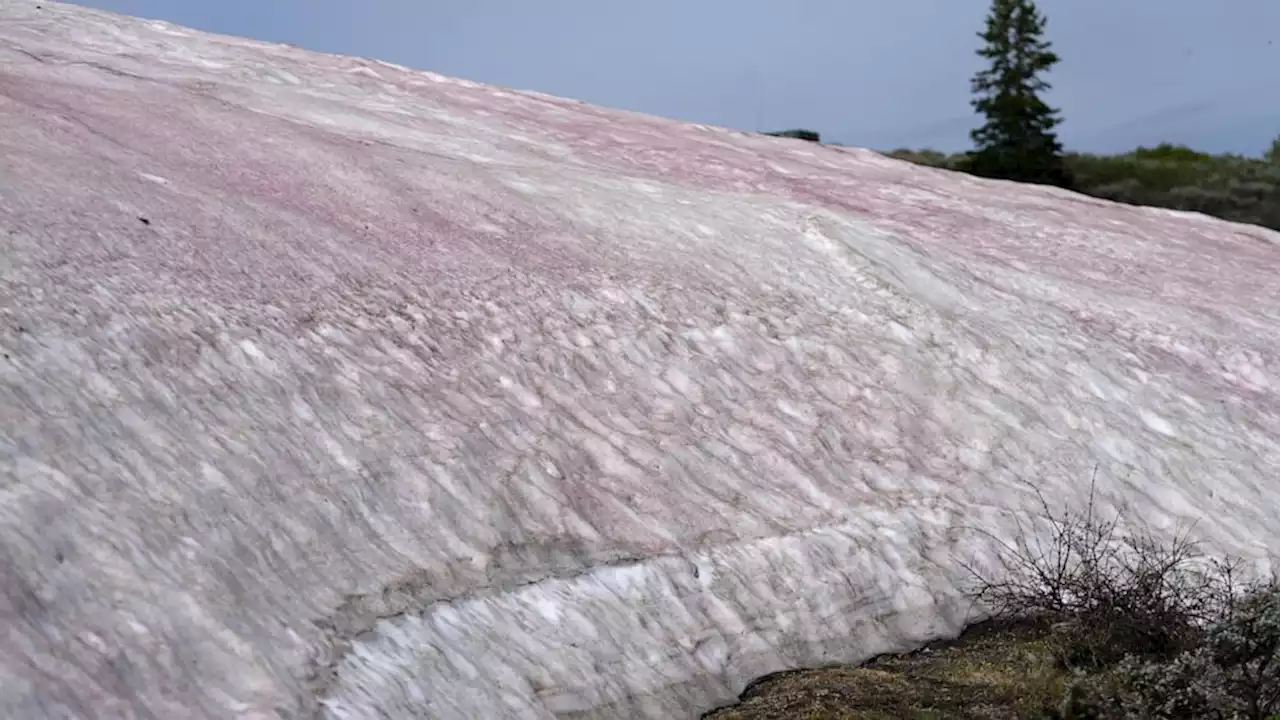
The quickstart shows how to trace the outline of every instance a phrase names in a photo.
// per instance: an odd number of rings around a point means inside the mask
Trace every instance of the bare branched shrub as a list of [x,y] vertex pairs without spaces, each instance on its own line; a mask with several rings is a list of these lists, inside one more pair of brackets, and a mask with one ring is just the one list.
[[1100,519],[1094,506],[1095,488],[1091,482],[1088,506],[1083,513],[1055,512],[1038,490],[1037,495],[1050,527],[1048,538],[1019,525],[1016,541],[1012,545],[983,530],[978,530],[1001,543],[1000,572],[990,576],[968,566],[977,583],[972,595],[1004,620],[1033,618],[1055,624],[1064,663],[1071,668],[1097,668],[1113,665],[1129,655],[1166,660],[1201,643],[1206,627],[1218,617],[1231,596],[1235,565],[1208,561],[1188,533],[1179,533],[1167,544],[1149,534],[1119,535],[1120,518]]
[[1186,531],[1165,544],[1149,533],[1121,535],[1119,517],[1105,521],[1095,513],[1093,482],[1084,512],[1054,512],[1040,493],[1036,492],[1050,528],[1047,538],[1020,525],[1012,545],[980,529],[1001,544],[1000,574],[988,575],[968,567],[977,582],[972,594],[1000,617],[1013,620],[1036,619],[1053,623],[1061,661],[1077,673],[1060,707],[1047,713],[1055,718],[1139,720],[1274,720],[1280,716],[1280,582],[1273,578],[1244,584],[1238,561],[1208,560]]

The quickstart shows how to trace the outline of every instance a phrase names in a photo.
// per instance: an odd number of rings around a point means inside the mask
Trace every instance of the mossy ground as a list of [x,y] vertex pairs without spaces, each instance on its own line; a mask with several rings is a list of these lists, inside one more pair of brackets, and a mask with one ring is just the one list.
[[935,643],[908,654],[881,656],[859,667],[844,666],[787,671],[767,676],[748,685],[737,704],[706,713],[705,720],[956,720],[1042,718],[1060,703],[1071,677],[1058,663],[1051,631],[1040,624],[985,624],[974,626],[955,640]]

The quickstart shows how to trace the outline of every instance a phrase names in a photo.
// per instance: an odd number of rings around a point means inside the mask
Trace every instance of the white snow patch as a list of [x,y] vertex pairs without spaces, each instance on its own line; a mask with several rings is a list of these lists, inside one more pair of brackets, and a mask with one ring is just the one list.
[[1146,409],[1141,409],[1139,413],[1145,425],[1154,431],[1166,436],[1173,437],[1177,436],[1174,426],[1165,418]]

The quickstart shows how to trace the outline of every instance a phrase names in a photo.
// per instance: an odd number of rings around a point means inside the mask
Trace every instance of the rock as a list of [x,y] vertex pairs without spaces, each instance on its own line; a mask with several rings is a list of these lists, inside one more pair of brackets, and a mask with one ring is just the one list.
[[816,131],[800,129],[787,130],[763,133],[771,136],[782,137],[806,140],[810,142],[819,143],[821,142],[820,134]]

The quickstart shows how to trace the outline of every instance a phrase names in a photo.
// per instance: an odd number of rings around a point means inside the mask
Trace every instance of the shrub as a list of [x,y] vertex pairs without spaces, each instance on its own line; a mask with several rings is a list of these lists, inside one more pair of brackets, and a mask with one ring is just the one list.
[[1091,485],[1088,506],[1083,513],[1054,513],[1039,495],[1051,529],[1047,543],[1033,539],[1021,527],[1014,544],[1003,544],[1002,574],[995,578],[969,568],[977,582],[972,594],[1004,619],[1037,619],[1053,623],[1060,662],[1079,677],[1070,684],[1059,707],[1045,714],[1058,719],[1175,720],[1208,718],[1220,720],[1266,720],[1280,715],[1280,583],[1274,579],[1242,585],[1239,562],[1207,560],[1184,532],[1165,545],[1146,532],[1121,537],[1118,519],[1102,520],[1094,512],[1094,489]]
[[1280,586],[1270,583],[1249,589],[1231,604],[1200,645],[1165,661],[1141,660],[1132,656],[1123,660],[1115,670],[1093,683],[1076,707],[1088,709],[1077,716],[1123,720],[1174,720],[1207,718],[1217,720],[1266,720],[1280,714]]
[[1269,162],[1275,164],[1280,164],[1280,136],[1277,136],[1264,154],[1264,159]]
[[977,583],[972,596],[992,609],[998,618],[1009,619],[1033,617],[1055,625],[1062,663],[1073,668],[1095,669],[1111,666],[1130,655],[1148,658],[1170,658],[1199,644],[1205,625],[1217,616],[1218,609],[1228,601],[1234,566],[1208,562],[1187,534],[1179,534],[1166,546],[1149,534],[1120,537],[1120,519],[1104,520],[1095,515],[1093,486],[1084,514],[1058,513],[1036,491],[1051,530],[1047,544],[1020,528],[1015,545],[1003,545],[1000,576],[992,577],[969,568]]
[[1179,162],[1203,162],[1211,160],[1212,156],[1192,149],[1185,145],[1176,145],[1168,143],[1162,143],[1152,148],[1142,147],[1137,148],[1132,154],[1136,159]]
[[948,154],[934,149],[913,150],[906,148],[901,148],[885,153],[887,156],[925,166],[953,170],[961,170],[968,157],[963,153]]
[[[1200,212],[1216,217],[1280,230],[1280,142],[1279,138],[1276,147],[1267,154],[1271,161],[1228,154],[1213,156],[1182,146],[1165,143],[1152,148],[1141,148],[1129,153],[1109,156],[1070,152],[1064,157],[1073,190],[1099,198],[1131,204]],[[968,172],[976,172],[967,154],[946,154],[932,150],[898,149],[886,154],[892,157],[928,166]]]
[[1227,220],[1259,225],[1280,230],[1280,164],[1231,155],[1211,156],[1168,144],[1149,149],[1142,148],[1126,155],[1108,156],[1073,154],[1067,157],[1074,174],[1077,191],[1097,197],[1126,203],[1200,212]]

